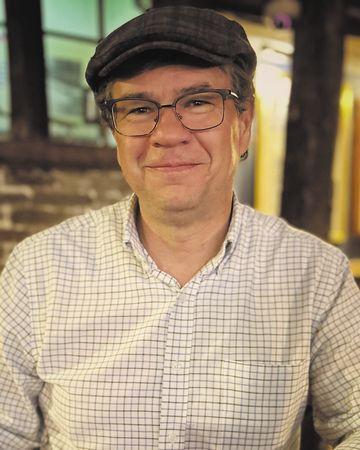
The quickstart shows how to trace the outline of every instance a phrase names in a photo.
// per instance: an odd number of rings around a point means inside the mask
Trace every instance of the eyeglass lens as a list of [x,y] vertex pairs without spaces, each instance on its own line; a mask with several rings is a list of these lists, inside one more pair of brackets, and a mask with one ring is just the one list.
[[[174,105],[177,117],[185,127],[191,130],[202,130],[212,128],[220,125],[223,119],[224,109],[224,103],[222,95],[218,92],[210,92],[191,93],[181,97],[176,101]],[[136,136],[145,135],[151,133],[157,124],[159,115],[159,108],[157,104],[149,100],[135,99],[128,99],[115,101],[112,110],[115,128],[121,134],[129,136]]]

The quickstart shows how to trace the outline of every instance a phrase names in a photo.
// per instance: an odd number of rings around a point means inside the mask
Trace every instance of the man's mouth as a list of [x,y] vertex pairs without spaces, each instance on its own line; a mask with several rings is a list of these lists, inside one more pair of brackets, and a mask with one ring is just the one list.
[[184,171],[189,170],[195,167],[201,165],[198,163],[188,162],[178,162],[176,163],[165,163],[153,164],[146,166],[150,169],[166,172],[173,172]]

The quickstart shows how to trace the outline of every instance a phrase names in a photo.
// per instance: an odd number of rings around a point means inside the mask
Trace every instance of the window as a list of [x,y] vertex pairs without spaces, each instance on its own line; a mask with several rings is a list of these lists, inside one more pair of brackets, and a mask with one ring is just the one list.
[[99,29],[98,25],[99,7],[97,0],[63,0],[60,2],[56,0],[42,0],[42,14],[43,28],[46,33],[58,33],[69,36],[73,38],[88,38],[96,41],[99,37]]
[[90,120],[87,108],[89,100],[89,90],[84,77],[85,69],[99,39],[114,29],[142,12],[134,0],[89,0],[85,2],[81,0],[42,0],[42,19],[44,34],[44,47],[46,71],[46,85],[48,108],[50,137],[73,142],[92,143],[103,145],[107,142],[107,136],[96,120]]
[[105,36],[106,35],[121,25],[134,17],[138,15],[143,11],[139,7],[134,0],[104,0],[104,22],[103,26]]

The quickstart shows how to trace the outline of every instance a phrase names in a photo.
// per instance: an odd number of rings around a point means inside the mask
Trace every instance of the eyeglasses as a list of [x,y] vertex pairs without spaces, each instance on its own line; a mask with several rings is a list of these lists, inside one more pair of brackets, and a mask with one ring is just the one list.
[[162,105],[154,101],[141,98],[117,99],[104,100],[103,106],[110,111],[114,127],[117,132],[125,136],[135,137],[148,135],[152,133],[159,122],[160,110],[163,108],[172,108],[176,117],[182,124],[186,128],[193,131],[198,131],[207,130],[218,126],[224,121],[224,104],[225,100],[230,99],[237,101],[239,98],[237,94],[227,89],[208,89],[183,95],[178,98],[171,104],[166,104]]

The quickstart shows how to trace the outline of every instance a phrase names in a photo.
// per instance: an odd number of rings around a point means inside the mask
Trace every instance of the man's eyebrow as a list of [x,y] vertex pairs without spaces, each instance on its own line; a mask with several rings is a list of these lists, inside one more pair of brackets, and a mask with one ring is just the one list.
[[126,94],[121,96],[116,98],[120,100],[135,99],[151,99],[152,95],[148,92],[130,92]]
[[[140,92],[129,92],[117,98],[122,100],[133,99],[140,99],[153,100],[155,96],[151,93],[149,92],[144,91]],[[199,91],[205,89],[211,89],[212,87],[209,83],[205,82],[205,83],[198,84],[189,86],[176,91],[178,95],[182,95],[185,94]]]
[[198,84],[186,87],[179,90],[178,92],[180,95],[190,93],[199,91],[205,89],[210,89],[213,87],[207,82],[199,84]]

